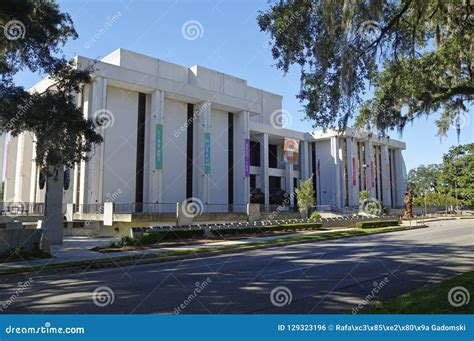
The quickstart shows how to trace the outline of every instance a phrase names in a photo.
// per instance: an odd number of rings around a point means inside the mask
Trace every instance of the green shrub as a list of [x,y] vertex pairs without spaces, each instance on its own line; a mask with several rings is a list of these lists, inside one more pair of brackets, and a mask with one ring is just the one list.
[[268,226],[258,227],[236,228],[227,228],[212,230],[212,234],[218,236],[230,235],[247,234],[261,233],[275,231],[281,231],[301,229],[317,229],[322,227],[322,223],[297,223],[293,224],[285,224]]
[[121,246],[125,246],[148,245],[153,244],[165,240],[173,240],[186,239],[196,237],[200,237],[204,236],[204,230],[179,230],[177,231],[159,231],[145,232],[135,238],[131,238],[127,236],[122,238],[121,242]]
[[399,221],[397,220],[386,220],[384,221],[367,221],[357,222],[356,225],[357,228],[375,228],[393,226],[397,226],[399,225]]
[[136,240],[128,236],[123,236],[120,242],[121,247],[122,246],[132,246],[136,245]]
[[321,215],[317,212],[315,211],[311,213],[310,219],[320,219],[321,217]]
[[359,203],[363,202],[363,201],[368,199],[368,192],[366,191],[360,191],[359,194]]

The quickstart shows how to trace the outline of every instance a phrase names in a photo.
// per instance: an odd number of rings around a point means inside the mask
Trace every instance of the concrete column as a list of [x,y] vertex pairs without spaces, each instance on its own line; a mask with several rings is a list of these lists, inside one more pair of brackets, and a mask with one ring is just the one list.
[[259,135],[260,149],[260,187],[265,196],[265,206],[269,205],[269,178],[268,174],[269,162],[268,151],[269,137],[267,133],[262,133],[264,134]]
[[74,204],[72,203],[67,203],[66,206],[66,220],[67,222],[71,222],[75,219],[73,219],[74,211]]
[[248,221],[250,222],[254,222],[260,219],[260,208],[259,204],[255,204],[247,203],[247,211]]
[[[157,137],[156,138],[157,125],[163,124],[164,118],[164,93],[159,90],[154,90],[151,95],[151,106],[150,117],[147,123],[147,134],[150,138],[149,143],[150,148],[148,156],[148,192],[148,196],[147,200],[150,202],[155,202],[159,203],[163,202],[162,193],[162,189],[163,169],[156,169]],[[163,130],[167,128],[164,126]]]
[[16,156],[15,180],[14,185],[14,195],[13,202],[22,202],[21,194],[23,189],[23,168],[24,164],[23,159],[24,161],[25,138],[25,133],[18,134],[18,140]]
[[2,180],[3,178],[4,160],[6,148],[6,139],[7,133],[0,130],[0,169],[2,172]]
[[375,177],[374,179],[375,171],[375,165],[373,149],[373,144],[371,138],[369,137],[368,141],[365,142],[365,146],[366,168],[366,174],[367,188],[368,196],[371,198],[375,198],[376,195],[375,190]]
[[46,230],[48,238],[51,244],[62,244],[64,231],[63,222],[62,204],[63,192],[63,167],[61,167],[56,171],[54,171],[52,175],[47,177],[44,219],[42,223],[42,228]]
[[[348,183],[349,205],[358,207],[359,188],[358,179],[358,170],[357,163],[358,165],[357,154],[357,143],[354,138],[350,137],[351,138],[347,138],[347,155]],[[353,180],[355,176],[355,181]]]
[[104,226],[111,226],[113,225],[114,205],[115,205],[114,202],[106,202],[104,203],[103,222]]
[[339,136],[334,136],[330,138],[331,148],[331,157],[333,158],[334,166],[335,171],[333,172],[334,182],[333,182],[335,186],[333,190],[333,202],[338,209],[342,209],[343,205],[342,204],[342,195],[341,172],[341,165],[339,151]]
[[239,113],[234,115],[234,188],[234,204],[246,204],[250,202],[250,177],[245,175],[245,140],[250,138],[249,131],[249,111],[242,111]]
[[311,176],[310,167],[309,143],[306,141],[302,141],[301,143],[300,141],[301,151],[301,163],[302,163],[300,168],[301,170],[301,178],[302,180],[306,180]]
[[[197,140],[197,147],[195,161],[196,167],[194,167],[193,182],[194,185],[193,192],[197,194],[193,195],[199,198],[205,205],[211,202],[210,191],[210,174],[206,174],[205,165],[205,135],[211,131],[211,103],[206,101],[195,105],[194,108],[194,115],[195,119],[194,124],[194,130]],[[211,157],[211,166],[213,161]],[[212,166],[211,168],[211,174],[212,172]]]
[[394,152],[395,173],[394,179],[395,177],[395,188],[396,206],[400,206],[400,207],[404,205],[404,195],[406,191],[406,171],[404,162],[401,149],[395,149]]
[[382,163],[381,167],[382,171],[381,178],[381,186],[383,193],[383,205],[386,207],[391,207],[392,204],[391,199],[390,185],[391,187],[390,178],[390,167],[389,158],[388,145],[384,144],[381,148],[381,163]]
[[9,133],[6,149],[6,164],[5,166],[6,170],[5,174],[4,191],[4,196],[3,201],[6,202],[8,201],[11,202],[15,201],[15,193],[16,173],[17,163],[18,141],[18,136],[13,137]]
[[[103,194],[104,154],[105,148],[104,143],[95,146],[95,151],[92,157],[88,163],[89,165],[89,171],[88,180],[90,181],[88,185],[89,192],[91,197],[89,203],[103,203]],[[89,116],[94,119],[98,116],[100,117],[101,113],[106,109],[106,102],[107,80],[102,77],[96,77],[92,84],[92,89],[90,99],[91,99]],[[106,129],[102,129],[97,127],[97,132],[101,134],[105,142],[106,136]]]
[[[85,204],[90,202],[90,185],[92,180],[90,176],[91,172],[90,162],[81,161],[79,165],[80,169],[80,178],[78,179],[79,185],[79,200],[78,204]],[[84,118],[91,118],[92,113],[91,112],[91,83],[84,86],[82,93],[81,91],[82,100],[80,100],[84,102],[83,113]],[[81,206],[78,207],[81,209]]]
[[285,175],[285,180],[286,186],[285,190],[290,196],[290,206],[294,206],[294,196],[295,198],[294,191],[294,165],[291,163],[285,163],[285,170],[286,168]]

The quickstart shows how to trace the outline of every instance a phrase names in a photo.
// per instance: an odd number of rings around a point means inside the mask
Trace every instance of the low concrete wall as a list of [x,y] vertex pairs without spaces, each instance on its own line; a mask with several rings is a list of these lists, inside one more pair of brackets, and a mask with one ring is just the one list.
[[40,248],[41,238],[45,230],[37,229],[0,229],[0,253],[6,252],[6,251],[19,248],[23,248],[27,251],[31,251],[36,248]]

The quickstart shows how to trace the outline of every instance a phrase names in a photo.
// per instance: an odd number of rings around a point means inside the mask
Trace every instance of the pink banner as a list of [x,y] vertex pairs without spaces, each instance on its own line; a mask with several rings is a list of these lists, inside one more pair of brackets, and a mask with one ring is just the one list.
[[249,139],[245,139],[245,177],[249,177],[250,175],[250,141]]
[[355,157],[352,157],[352,182],[353,186],[356,186],[357,182],[356,177],[357,179],[356,172],[356,161]]

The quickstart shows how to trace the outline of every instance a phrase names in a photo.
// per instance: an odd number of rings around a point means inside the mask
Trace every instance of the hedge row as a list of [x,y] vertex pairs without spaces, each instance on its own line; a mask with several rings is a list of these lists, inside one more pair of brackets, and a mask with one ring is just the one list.
[[285,224],[266,226],[258,227],[236,228],[228,228],[212,230],[212,234],[218,236],[230,235],[245,234],[261,233],[275,231],[281,231],[301,229],[317,229],[322,227],[322,223],[316,222],[314,223],[305,223]]
[[393,226],[398,226],[400,221],[396,220],[385,220],[383,221],[367,221],[357,222],[356,225],[357,228],[375,228]]
[[[147,245],[157,243],[161,241],[168,240],[184,239],[196,237],[204,237],[204,230],[179,230],[177,231],[161,231],[145,232],[135,238],[123,237],[122,240],[121,245],[125,246],[136,245]],[[246,234],[260,233],[274,231],[280,231],[302,229],[317,229],[322,227],[322,224],[318,222],[312,223],[304,223],[286,224],[258,227],[234,228],[227,228],[211,230],[211,234],[215,236]]]

